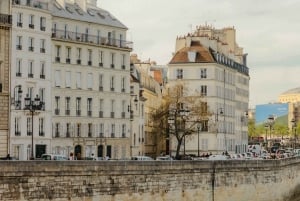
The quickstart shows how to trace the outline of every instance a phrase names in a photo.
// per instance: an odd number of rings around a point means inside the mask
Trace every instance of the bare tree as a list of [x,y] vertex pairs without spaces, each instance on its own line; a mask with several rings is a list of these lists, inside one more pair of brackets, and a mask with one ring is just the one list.
[[[188,94],[186,87],[182,84],[176,84],[168,89],[163,96],[164,101],[159,108],[152,112],[152,119],[155,131],[159,136],[160,134],[162,140],[174,136],[177,142],[176,151],[176,159],[180,158],[180,150],[181,146],[184,141],[186,136],[191,135],[197,131],[196,125],[200,123],[202,127],[201,129],[207,130],[208,126],[208,121],[211,114],[208,110],[207,102],[203,101],[204,99],[202,95],[197,92],[192,95]],[[169,122],[172,121],[172,123]]]

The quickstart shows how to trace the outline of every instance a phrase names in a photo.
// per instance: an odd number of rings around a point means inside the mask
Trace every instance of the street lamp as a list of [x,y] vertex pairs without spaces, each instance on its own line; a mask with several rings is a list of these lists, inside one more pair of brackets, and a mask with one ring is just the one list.
[[201,121],[200,123],[199,121],[197,125],[198,135],[198,158],[200,155],[200,151],[199,142],[199,138],[200,130],[202,127]]
[[168,129],[168,137],[166,143],[167,148],[166,151],[167,152],[166,155],[169,155],[171,158],[171,150],[172,152],[171,147],[171,137],[170,133],[171,127],[174,123],[175,121],[173,117],[168,117],[168,126],[169,124]]
[[34,153],[33,132],[33,117],[36,111],[41,110],[42,110],[43,106],[43,102],[41,102],[39,97],[37,94],[34,100],[31,100],[31,96],[30,98],[28,94],[27,94],[25,98],[25,106],[24,110],[28,110],[30,112],[31,116],[31,148],[31,158],[29,159],[33,160],[34,158]]
[[[218,122],[219,120],[219,115],[221,115],[221,117],[224,113],[223,110],[223,108],[217,108],[217,111],[215,115],[215,121]],[[225,128],[225,115],[224,115],[224,119],[223,126],[224,131],[223,131],[224,133],[224,137],[225,145],[226,153],[227,151],[226,137]],[[218,135],[219,129],[219,124],[215,125],[217,126],[217,130],[216,131]]]
[[[14,97],[13,97],[11,102],[15,105],[15,109],[21,109],[21,105],[22,91],[23,93],[21,85],[17,85],[14,87],[13,94],[14,92]],[[16,90],[17,88],[17,92]]]
[[270,136],[270,138],[271,140],[272,128],[275,122],[275,118],[274,115],[269,115],[269,116],[265,124],[266,132],[266,144],[267,142],[266,148],[268,148],[267,133],[268,128],[269,128]]
[[[130,101],[130,105],[128,105],[128,112],[130,112],[130,120],[133,121],[133,112],[131,103],[131,99]],[[136,107],[138,102],[137,95],[132,95],[130,96],[135,96],[134,102],[135,104]]]

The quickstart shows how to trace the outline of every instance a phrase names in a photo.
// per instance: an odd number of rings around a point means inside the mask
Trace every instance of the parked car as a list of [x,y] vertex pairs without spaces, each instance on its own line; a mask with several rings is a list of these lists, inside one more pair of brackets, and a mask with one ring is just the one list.
[[134,156],[130,158],[132,159],[131,160],[145,161],[149,160],[153,160],[154,159],[148,156]]
[[164,160],[173,160],[173,158],[168,155],[164,156],[160,156],[155,159],[157,160],[161,160],[159,161]]
[[211,155],[206,159],[209,160],[227,160],[229,157],[226,155]]
[[41,160],[68,160],[68,158],[66,156],[54,154],[44,154],[41,156]]

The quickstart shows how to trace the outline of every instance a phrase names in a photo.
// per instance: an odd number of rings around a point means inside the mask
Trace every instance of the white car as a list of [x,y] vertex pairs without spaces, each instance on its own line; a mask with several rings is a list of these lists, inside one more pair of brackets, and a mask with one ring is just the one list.
[[228,156],[224,155],[211,155],[206,159],[209,160],[227,160],[228,158]]

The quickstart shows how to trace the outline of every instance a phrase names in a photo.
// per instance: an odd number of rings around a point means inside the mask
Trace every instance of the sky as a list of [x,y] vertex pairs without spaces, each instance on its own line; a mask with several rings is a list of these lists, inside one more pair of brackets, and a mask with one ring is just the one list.
[[258,104],[264,104],[277,102],[280,94],[290,89],[300,87],[300,0],[198,0],[98,0],[98,6],[108,11],[128,27],[127,40],[133,41],[133,49],[132,53],[136,53],[141,60],[145,61],[149,59],[156,61],[158,65],[166,65],[171,60],[175,47],[176,37],[185,35],[191,31],[195,30],[196,26],[208,24],[218,29],[226,27],[234,27],[236,30],[236,40],[238,45],[244,49],[244,53],[248,53],[247,62],[249,68],[250,78],[250,90],[249,107],[253,108]]

